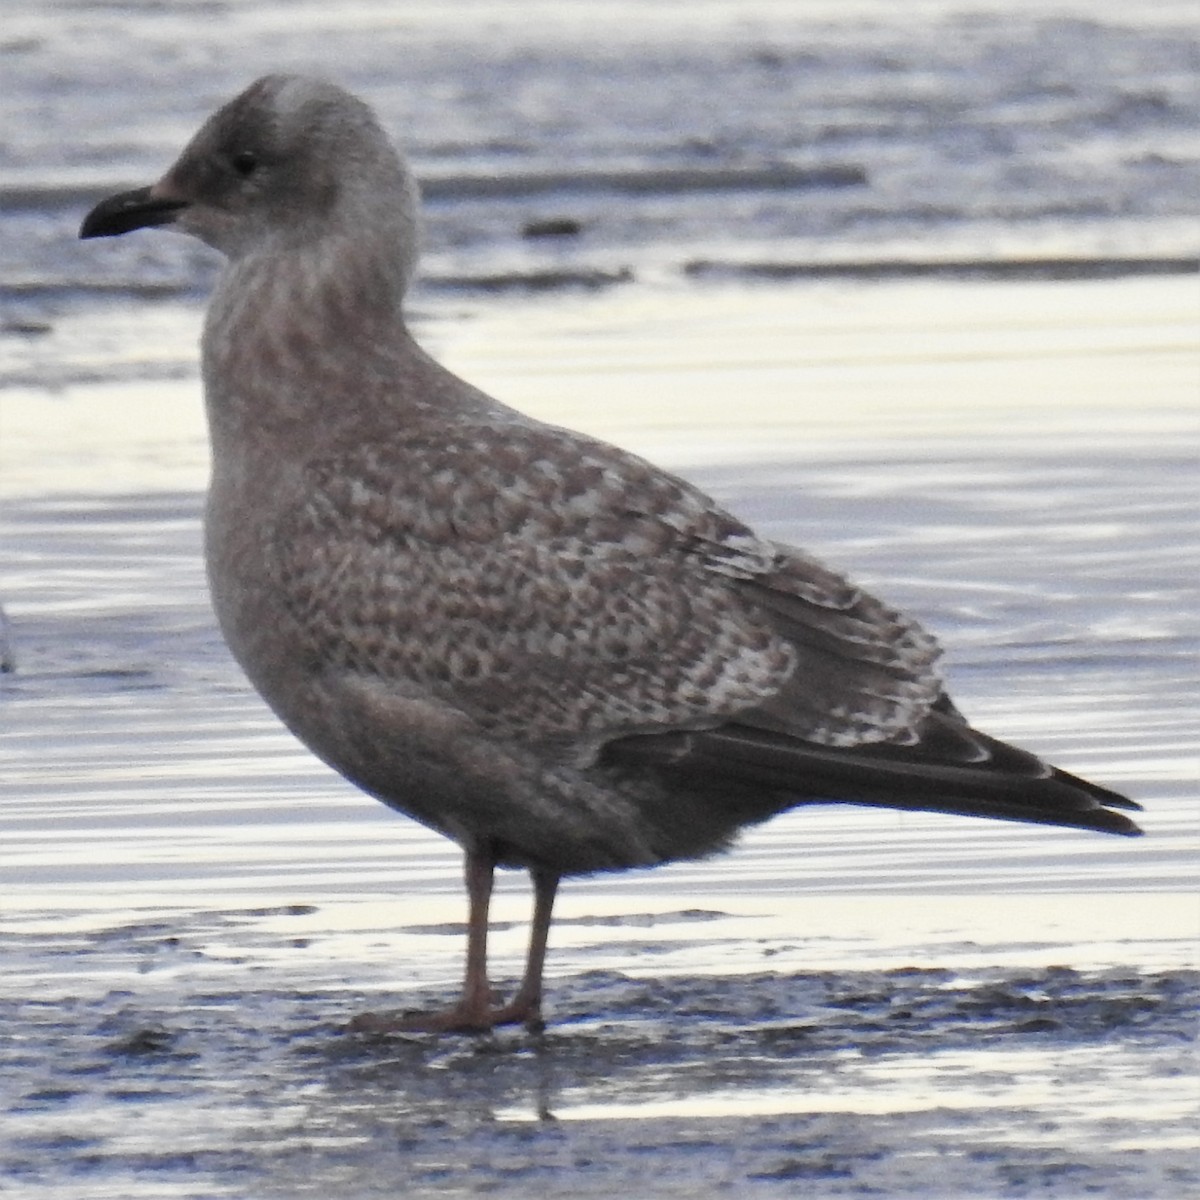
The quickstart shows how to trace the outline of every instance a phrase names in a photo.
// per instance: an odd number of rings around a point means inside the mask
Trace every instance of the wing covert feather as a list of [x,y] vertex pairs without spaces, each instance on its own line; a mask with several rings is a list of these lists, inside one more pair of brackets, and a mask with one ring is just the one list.
[[830,745],[901,738],[935,698],[932,642],[912,624],[798,552],[761,540],[692,486],[613,448],[548,426],[472,424],[428,440],[414,437],[327,458],[309,467],[308,502],[273,541],[274,571],[291,620],[298,624],[315,670],[356,672],[421,686],[460,708],[496,736],[545,743],[574,738],[592,747],[627,733],[711,727],[736,714]]

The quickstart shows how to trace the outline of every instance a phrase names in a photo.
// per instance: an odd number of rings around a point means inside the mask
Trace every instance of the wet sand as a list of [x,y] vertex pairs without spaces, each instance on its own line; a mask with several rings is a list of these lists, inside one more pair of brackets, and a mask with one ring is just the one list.
[[[108,927],[4,935],[4,958],[34,986],[26,996],[0,1001],[7,1038],[0,1062],[9,1097],[3,1150],[5,1177],[24,1196],[652,1196],[1037,1196],[1184,1196],[1197,1182],[1189,1123],[1195,1090],[1183,1059],[1193,1032],[1197,973],[1181,965],[1192,931],[1171,898],[1121,898],[1129,918],[1092,945],[1045,936],[1094,929],[1109,897],[917,904],[895,897],[868,904],[812,902],[766,916],[767,904],[669,911],[628,911],[603,917],[564,915],[547,1031],[464,1037],[361,1038],[343,1032],[346,1020],[381,997],[361,987],[408,974],[423,938],[445,960],[462,931],[454,924],[364,929],[362,906],[151,915]],[[407,992],[412,1003],[449,999],[446,985]],[[1141,930],[1158,928],[1150,956]],[[802,921],[821,931],[797,937]],[[1021,936],[996,935],[1006,922]]]
[[[807,545],[921,615],[948,643],[952,686],[977,722],[1143,799],[1149,836],[1141,842],[936,817],[831,809],[788,815],[719,860],[567,885],[552,941],[547,1031],[474,1038],[354,1038],[342,1026],[363,1008],[420,1006],[452,995],[460,967],[462,905],[455,848],[357,795],[295,746],[249,692],[218,641],[204,597],[198,525],[205,456],[191,355],[195,309],[163,309],[151,351],[166,373],[138,383],[121,371],[144,314],[114,312],[102,338],[63,322],[29,365],[73,351],[96,382],[2,394],[6,606],[19,670],[0,681],[4,767],[0,1020],[0,1193],[22,1197],[597,1196],[1180,1197],[1195,1189],[1195,945],[1192,667],[1196,638],[1185,549],[1194,542],[1192,281],[1134,280],[1112,283],[636,289],[623,296],[426,304],[423,337],[470,377],[540,415],[590,429],[691,473],[770,534]],[[497,902],[496,979],[516,977],[529,901],[522,880],[506,875]]]

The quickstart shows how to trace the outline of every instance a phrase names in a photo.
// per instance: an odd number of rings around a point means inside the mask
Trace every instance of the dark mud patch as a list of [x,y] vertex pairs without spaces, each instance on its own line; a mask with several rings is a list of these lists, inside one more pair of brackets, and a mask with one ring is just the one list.
[[[29,995],[11,981],[0,1004],[0,1190],[31,1197],[429,1197],[907,1196],[1180,1197],[1200,1184],[1181,1124],[1191,1086],[1185,1063],[1200,985],[1196,972],[926,969],[635,978],[593,970],[553,983],[548,1030],[465,1037],[349,1035],[345,1022],[381,997],[327,986],[283,990],[198,987],[184,944],[151,922],[125,934],[183,958],[136,986],[90,995]],[[401,1008],[446,1002],[450,993],[426,991],[391,998]],[[77,949],[97,954],[117,940],[110,935]]]

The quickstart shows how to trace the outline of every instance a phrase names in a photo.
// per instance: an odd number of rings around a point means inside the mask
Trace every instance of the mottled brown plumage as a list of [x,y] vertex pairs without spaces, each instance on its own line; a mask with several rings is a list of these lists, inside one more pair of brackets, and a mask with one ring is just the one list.
[[[416,346],[403,323],[402,302],[416,254],[415,192],[407,168],[364,105],[329,83],[274,75],[259,81],[212,117],[158,184],[99,204],[80,231],[86,238],[168,223],[218,247],[230,259],[208,310],[202,366],[215,462],[205,532],[214,605],[232,651],[273,709],[314,752],[369,792],[465,847],[471,918],[464,999],[426,1027],[477,1028],[538,1015],[546,932],[559,877],[705,855],[728,845],[741,827],[798,804],[837,800],[1137,833],[1117,809],[1137,805],[972,730],[942,693],[935,642],[919,626],[798,551],[763,540],[690,485],[615,447],[523,417],[450,374]],[[529,868],[538,898],[526,980],[510,1005],[492,1007],[484,964],[488,895],[496,863]]]

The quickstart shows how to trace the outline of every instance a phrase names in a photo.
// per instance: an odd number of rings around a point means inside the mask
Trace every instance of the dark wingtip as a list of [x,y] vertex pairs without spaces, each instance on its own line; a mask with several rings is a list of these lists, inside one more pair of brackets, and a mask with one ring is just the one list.
[[1119,813],[1104,810],[1104,819],[1091,826],[1103,832],[1108,832],[1129,837],[1139,837],[1145,835],[1145,831],[1139,826],[1128,818]]
[[1129,811],[1139,812],[1144,811],[1144,806],[1137,802],[1128,798],[1115,793],[1109,792],[1103,799],[1103,803],[1108,806],[1118,808]]
[[80,239],[117,236],[138,228],[160,226],[172,222],[179,211],[188,206],[186,201],[155,196],[150,187],[143,187],[112,196],[100,202],[85,217],[79,232]]
[[1143,806],[1137,802],[1122,794],[1054,767],[1052,774],[1057,780],[1087,793],[1104,808],[1138,812],[1144,811]]

